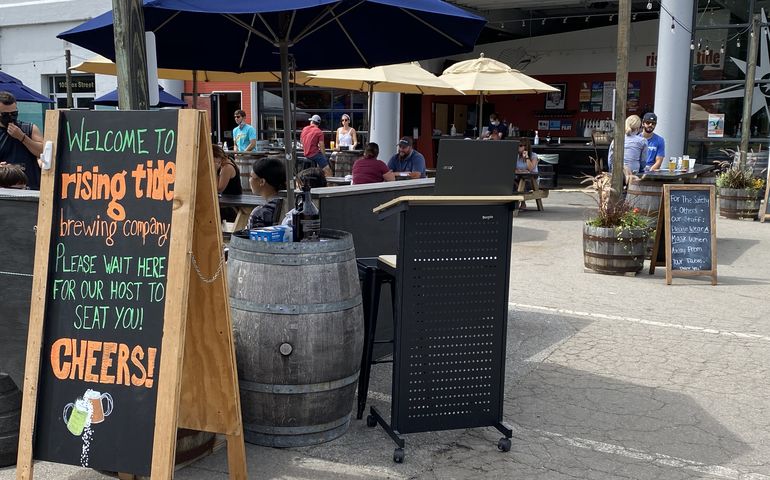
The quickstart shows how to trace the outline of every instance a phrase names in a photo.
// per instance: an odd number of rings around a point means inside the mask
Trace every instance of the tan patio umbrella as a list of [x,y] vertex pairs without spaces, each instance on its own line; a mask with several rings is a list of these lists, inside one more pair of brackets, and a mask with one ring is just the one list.
[[368,125],[372,125],[372,102],[373,92],[383,92],[446,95],[463,94],[450,86],[430,72],[422,68],[418,62],[412,62],[367,68],[359,68],[307,71],[303,72],[307,77],[296,82],[304,85],[328,87],[368,92]]
[[483,52],[479,58],[459,62],[447,68],[439,78],[456,89],[466,94],[474,94],[479,95],[479,115],[478,122],[480,125],[482,117],[483,95],[505,94],[534,94],[559,91],[558,89],[533,78],[499,61],[485,57]]

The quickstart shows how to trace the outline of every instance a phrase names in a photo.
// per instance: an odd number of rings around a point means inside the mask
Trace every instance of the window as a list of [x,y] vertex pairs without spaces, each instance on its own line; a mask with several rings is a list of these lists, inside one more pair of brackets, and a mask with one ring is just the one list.
[[[95,75],[78,75],[72,74],[71,85],[73,97],[73,108],[93,108],[93,101],[95,97]],[[54,75],[48,77],[48,85],[51,99],[55,100],[58,108],[67,108],[67,98],[66,75]]]

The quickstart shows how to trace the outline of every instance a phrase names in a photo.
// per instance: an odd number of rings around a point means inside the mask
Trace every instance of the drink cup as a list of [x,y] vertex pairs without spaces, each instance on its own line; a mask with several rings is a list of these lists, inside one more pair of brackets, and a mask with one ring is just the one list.
[[676,163],[677,165],[676,159],[675,157],[671,157],[669,160],[668,166],[668,170],[673,172],[674,171],[676,170]]
[[68,429],[73,435],[78,436],[82,435],[83,431],[90,423],[89,417],[90,415],[89,401],[79,398],[73,403],[67,404],[64,408],[62,418]]
[[687,171],[691,170],[690,169],[690,162],[689,158],[685,157],[683,157],[682,162],[682,170]]
[[334,150],[335,148],[335,141],[330,141],[330,149]]
[[113,399],[109,393],[103,393],[89,389],[88,389],[84,395],[84,399],[89,401],[91,403],[92,411],[91,423],[95,424],[103,422],[105,418],[111,414],[113,409]]

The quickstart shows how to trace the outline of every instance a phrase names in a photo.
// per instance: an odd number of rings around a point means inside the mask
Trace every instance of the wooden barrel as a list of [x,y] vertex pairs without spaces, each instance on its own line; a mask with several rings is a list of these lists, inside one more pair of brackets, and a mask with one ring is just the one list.
[[649,218],[649,223],[653,229],[657,223],[660,207],[660,201],[663,183],[655,181],[640,181],[638,182],[632,182],[628,185],[626,198],[628,203],[635,208],[639,208],[640,214]]
[[335,162],[334,171],[335,176],[343,177],[352,174],[352,167],[354,163],[362,154],[358,151],[351,151],[341,150],[334,155]]
[[648,236],[648,229],[625,230],[619,233],[613,228],[594,227],[584,223],[583,235],[584,266],[601,273],[612,274],[623,274],[629,272],[639,272],[643,267],[646,251]]
[[8,374],[4,373],[0,373],[0,467],[10,466],[16,464],[20,420],[21,398],[21,392]]
[[242,188],[244,192],[251,192],[251,188],[249,182],[250,175],[252,171],[252,166],[255,160],[269,156],[267,152],[251,152],[248,154],[235,154],[231,152],[228,152],[231,157],[238,168],[240,176]]
[[719,188],[719,208],[720,216],[732,219],[737,219],[746,218],[753,219],[757,218],[762,198],[761,191],[756,190]]
[[272,243],[254,241],[234,236],[229,244],[228,279],[244,427],[245,440],[250,443],[278,447],[287,447],[317,444],[334,439],[345,433],[349,424],[363,346],[363,311],[352,236],[345,232],[322,230],[322,242]]

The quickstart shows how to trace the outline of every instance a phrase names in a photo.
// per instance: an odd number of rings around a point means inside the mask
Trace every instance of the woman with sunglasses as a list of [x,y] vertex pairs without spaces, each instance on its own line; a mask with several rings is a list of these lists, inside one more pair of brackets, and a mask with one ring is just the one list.
[[343,114],[341,118],[342,126],[337,129],[336,136],[336,143],[335,150],[346,150],[351,149],[358,143],[356,131],[350,124],[350,116],[347,114]]

